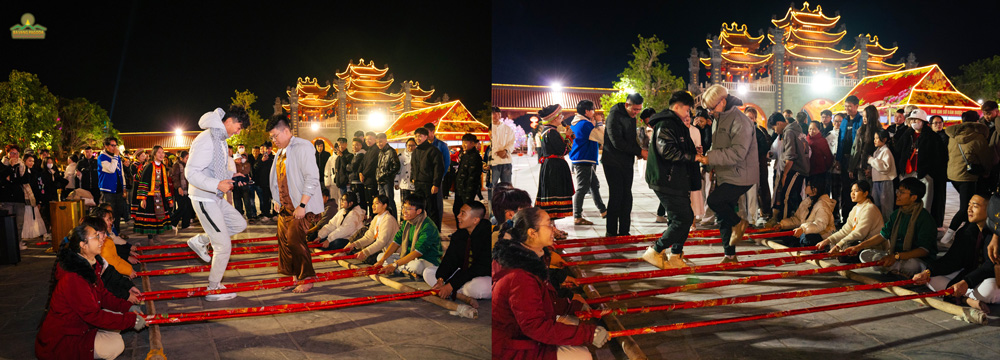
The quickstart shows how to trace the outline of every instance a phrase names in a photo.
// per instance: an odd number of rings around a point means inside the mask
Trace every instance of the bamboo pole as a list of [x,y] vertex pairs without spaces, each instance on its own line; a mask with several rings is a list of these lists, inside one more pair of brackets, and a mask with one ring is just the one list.
[[[956,305],[933,297],[913,298],[914,302],[915,301],[953,315],[958,319],[974,324],[986,325],[988,321],[987,315],[980,310]],[[866,284],[878,283],[879,281],[870,277],[858,274],[852,271],[838,271],[839,274],[849,279]],[[900,287],[882,288],[882,290],[896,295],[911,295],[919,293]],[[832,267],[838,265],[828,261],[820,259],[808,261],[819,267]],[[780,243],[771,241],[764,241],[763,243],[772,248],[788,248]]]
[[[644,360],[649,359],[631,336],[622,336],[615,339],[621,344],[624,353],[629,359],[636,360]],[[624,327],[616,315],[608,314],[601,318],[607,327],[607,331],[625,331]],[[581,287],[584,293],[587,298],[600,298],[601,295],[592,284]],[[579,278],[583,278],[584,272],[577,267],[568,267],[575,277]],[[587,307],[590,308],[588,303]]]
[[[159,325],[153,325],[149,326],[149,333],[150,349],[145,360],[166,360],[166,357],[164,353],[161,335]],[[147,314],[156,314],[155,301],[146,301]],[[148,276],[141,276],[142,284],[145,291],[151,291],[151,284]],[[140,270],[146,271],[146,264],[140,264]]]

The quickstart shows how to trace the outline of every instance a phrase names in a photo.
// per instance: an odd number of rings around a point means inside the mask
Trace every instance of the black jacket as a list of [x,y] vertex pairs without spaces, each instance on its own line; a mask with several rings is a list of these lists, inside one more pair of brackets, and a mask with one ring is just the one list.
[[349,165],[353,159],[353,154],[346,151],[343,151],[337,158],[335,164],[336,174],[334,180],[335,185],[339,187],[344,187],[348,185],[350,180],[349,175]]
[[464,151],[459,161],[458,169],[456,173],[456,181],[455,185],[456,195],[471,197],[480,192],[482,187],[481,180],[483,158],[475,148],[470,150]]
[[373,145],[367,149],[361,165],[360,169],[365,178],[363,182],[367,187],[375,187],[377,184],[377,168],[379,164],[379,159],[381,151],[376,145]]
[[[87,158],[81,160],[78,164],[77,170],[82,174],[80,185],[79,187],[93,192],[99,189],[99,182],[98,178],[99,168],[99,164],[96,158],[86,159]],[[99,193],[94,195],[96,196],[100,194]]]
[[347,170],[349,174],[350,184],[361,184],[359,174],[363,172],[363,165],[367,152],[359,152],[355,153],[348,165]]
[[906,162],[907,162],[913,149],[913,131],[911,127],[898,126],[892,138],[892,145],[890,146],[896,163],[896,168],[897,172],[900,176],[904,174]]
[[[411,157],[411,178],[415,186],[416,190],[425,190],[429,191],[431,186],[436,186],[440,188],[444,173],[444,167],[441,152],[432,144],[428,140],[417,146]],[[429,193],[423,195],[430,195]]]
[[259,159],[253,163],[252,170],[252,175],[257,186],[266,191],[269,191],[270,171],[273,164],[274,157],[269,155],[267,160],[263,160],[263,154]]
[[[987,254],[987,247],[993,234],[986,226],[981,233],[976,224],[966,224],[957,234],[953,244],[944,256],[927,265],[932,276],[948,275],[956,271],[961,271],[948,285],[952,285],[964,279],[970,288],[974,288],[981,284],[984,280],[995,277],[994,265]],[[976,246],[979,241],[979,247]],[[982,239],[978,238],[982,235]]]
[[444,280],[453,287],[453,295],[466,283],[476,277],[491,276],[491,235],[489,222],[482,220],[474,229],[471,236],[467,230],[460,229],[451,235],[449,247],[443,257],[436,273],[436,277]]
[[68,182],[64,177],[62,172],[55,168],[50,173],[47,168],[41,171],[42,187],[44,198],[39,202],[57,201],[57,190],[65,187]]
[[921,178],[925,176],[930,175],[933,179],[942,181],[946,180],[946,173],[948,161],[948,152],[939,135],[926,125],[917,140],[916,144],[918,151],[917,176]]
[[617,103],[609,112],[606,123],[603,154],[601,158],[601,163],[625,166],[631,166],[637,156],[641,156],[641,148],[638,143],[636,130],[637,124],[636,119],[628,114],[625,103]]
[[325,169],[327,162],[332,154],[324,149],[322,152],[315,153],[317,166],[322,178],[322,175]]
[[384,149],[380,149],[378,155],[377,168],[375,178],[378,184],[390,184],[394,182],[395,178],[401,167],[396,150],[387,144]]
[[690,137],[690,131],[679,116],[671,110],[667,109],[651,116],[649,122],[653,129],[651,150],[647,165],[645,177],[651,189],[663,191],[695,191],[701,189],[701,182],[699,164],[695,161],[696,149],[694,144]]
[[25,203],[25,196],[22,185],[29,181],[28,176],[22,176],[18,170],[20,164],[14,166],[2,164],[0,164],[0,202],[9,203]]

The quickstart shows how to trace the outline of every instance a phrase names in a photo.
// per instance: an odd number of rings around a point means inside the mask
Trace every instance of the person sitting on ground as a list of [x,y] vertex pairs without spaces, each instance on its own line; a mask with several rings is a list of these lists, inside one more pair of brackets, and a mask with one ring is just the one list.
[[[127,242],[123,237],[119,236],[118,231],[113,229],[113,227],[108,227],[114,231],[108,231],[108,236],[113,240],[116,253],[120,258],[127,259],[130,264],[138,264],[139,262],[137,258],[138,254],[136,250],[136,246]],[[113,213],[113,208],[111,204],[107,203],[103,203],[98,206],[112,213]]]
[[[837,253],[864,240],[878,235],[884,225],[883,218],[879,210],[870,199],[871,186],[867,181],[859,180],[851,186],[850,197],[855,204],[842,228],[835,233],[827,237],[817,245],[817,250],[823,250],[826,246],[830,246],[830,253]],[[888,243],[882,243],[880,249],[886,250]]]
[[359,205],[356,197],[356,193],[352,192],[347,192],[341,195],[340,209],[327,225],[323,226],[317,233],[317,240],[323,241],[321,246],[327,250],[333,250],[340,249],[348,244],[348,239],[364,226],[365,215],[365,210]]
[[[118,254],[113,240],[110,233],[104,240],[104,245],[100,254],[104,260],[112,266],[119,273],[130,278],[135,278],[135,271],[130,262],[123,259]],[[110,228],[110,225],[113,224],[113,212],[107,210],[101,207],[93,209],[91,215],[102,220],[109,220],[106,225]],[[133,259],[134,257],[129,257]]]
[[450,243],[439,267],[427,267],[424,271],[423,276],[426,283],[439,291],[438,296],[444,299],[451,297],[467,303],[474,308],[479,308],[476,299],[489,299],[491,295],[491,251],[488,241],[490,237],[489,224],[483,220],[486,210],[484,205],[476,200],[463,204],[457,219],[459,229],[450,237]]
[[496,220],[497,225],[494,229],[492,240],[494,246],[498,240],[502,229],[512,227],[512,220],[514,215],[520,210],[531,206],[531,201],[530,194],[523,190],[512,187],[510,183],[502,182],[494,186],[493,197],[490,202],[492,212]]
[[[883,227],[880,234],[844,250],[848,252],[856,252],[865,248],[859,255],[862,262],[879,261],[883,271],[892,272],[909,277],[926,269],[926,263],[935,259],[937,250],[936,227],[928,211],[924,209],[922,199],[926,191],[925,185],[918,178],[907,178],[900,181],[899,188],[896,192],[896,205],[900,207],[890,215],[890,219]],[[873,246],[888,241],[888,251],[869,249]]]
[[[340,196],[334,198],[330,197],[330,188],[324,187],[321,190],[321,194],[323,198],[324,208],[322,216],[318,222],[312,226],[312,227],[307,233],[307,241],[314,241],[317,237],[318,230],[326,226],[338,212]],[[332,158],[329,162],[333,162]]]
[[533,207],[520,210],[513,218],[514,226],[506,233],[512,238],[499,240],[492,251],[492,319],[493,323],[492,350],[495,358],[510,359],[542,359],[553,360],[562,358],[585,359],[593,358],[585,345],[603,346],[609,338],[607,330],[603,327],[587,323],[581,323],[573,314],[582,308],[585,301],[578,293],[572,299],[559,297],[548,276],[549,271],[544,258],[548,247],[553,245],[552,221],[544,210]]
[[798,241],[799,246],[813,246],[832,235],[835,229],[833,214],[836,202],[823,191],[826,189],[824,176],[821,174],[812,176],[806,179],[805,192],[806,196],[792,215],[780,221],[778,228],[785,230],[794,228],[793,235]]
[[114,359],[124,351],[125,345],[119,331],[131,328],[138,331],[146,326],[144,315],[139,307],[115,296],[108,291],[99,275],[105,267],[100,255],[106,236],[106,225],[103,220],[89,217],[73,229],[65,246],[60,249],[54,271],[55,284],[49,299],[47,311],[35,341],[35,356],[40,359],[75,358]]
[[986,247],[993,234],[986,226],[988,193],[976,194],[970,199],[967,211],[968,221],[944,256],[928,264],[928,268],[914,276],[913,280],[919,284],[926,284],[932,291],[939,291],[951,286],[955,291],[954,296],[960,300],[964,298],[965,303],[988,314],[990,309],[988,304],[1000,303],[1000,291],[997,287],[995,265],[987,255]]
[[374,264],[375,259],[368,259],[377,255],[386,249],[399,229],[399,223],[388,210],[388,196],[379,194],[374,198],[372,208],[375,215],[370,225],[367,229],[362,237],[344,246],[349,249],[358,250],[356,255],[357,259],[370,264]]
[[424,211],[425,200],[412,194],[403,204],[403,219],[400,229],[395,235],[393,241],[376,264],[380,265],[385,264],[382,272],[386,275],[404,271],[416,276],[423,274],[424,269],[430,266],[439,266],[443,250],[439,231],[437,227]]

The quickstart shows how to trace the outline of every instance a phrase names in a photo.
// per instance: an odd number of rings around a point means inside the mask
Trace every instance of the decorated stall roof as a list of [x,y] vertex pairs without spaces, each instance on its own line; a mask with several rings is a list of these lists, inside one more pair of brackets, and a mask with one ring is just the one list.
[[902,108],[908,105],[915,105],[926,111],[928,115],[938,115],[950,117],[960,116],[962,112],[970,110],[980,110],[980,105],[969,97],[958,91],[937,65],[931,65],[912,69],[865,77],[842,99],[829,108],[835,113],[844,111],[844,100],[848,96],[853,95],[858,97],[860,109],[871,103],[878,108],[882,116],[886,115],[888,110]]
[[400,115],[396,120],[386,131],[387,136],[389,141],[404,141],[413,136],[414,130],[428,123],[435,123],[435,133],[437,138],[443,141],[460,141],[462,136],[466,133],[471,133],[482,141],[489,141],[489,128],[477,120],[460,101],[456,100],[427,108],[406,112]]

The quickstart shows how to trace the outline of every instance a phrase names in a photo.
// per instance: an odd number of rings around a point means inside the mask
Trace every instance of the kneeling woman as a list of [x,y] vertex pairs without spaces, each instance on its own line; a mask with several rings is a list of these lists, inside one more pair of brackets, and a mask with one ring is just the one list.
[[68,241],[58,254],[55,272],[55,286],[49,302],[48,309],[35,343],[35,355],[40,359],[66,358],[89,359],[114,359],[124,351],[124,343],[119,331],[130,328],[141,330],[147,324],[136,306],[135,312],[129,312],[132,304],[111,294],[105,288],[99,275],[104,263],[99,256],[106,237],[104,221],[93,216],[84,220],[82,224],[73,229]]
[[496,243],[492,256],[493,287],[492,292],[493,315],[492,326],[492,345],[494,358],[511,359],[590,359],[591,355],[585,345],[603,346],[609,338],[606,328],[581,322],[572,314],[582,307],[582,303],[558,297],[552,284],[548,282],[547,265],[543,258],[546,254],[545,248],[553,244],[552,220],[545,211],[536,207],[521,210],[514,217],[509,239],[503,238]]
[[821,190],[825,188],[825,182],[821,174],[807,179],[804,191],[807,196],[800,204],[792,216],[782,219],[777,227],[783,230],[794,229],[793,235],[797,238],[799,246],[815,246],[835,231],[833,212],[836,202]]

